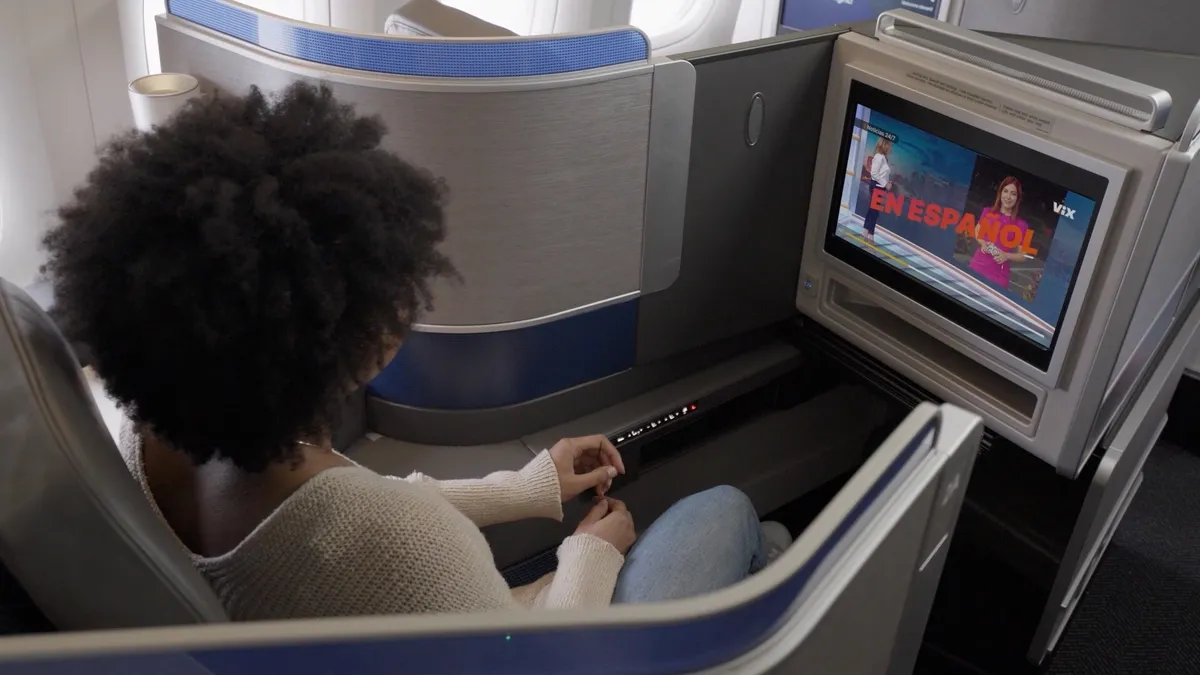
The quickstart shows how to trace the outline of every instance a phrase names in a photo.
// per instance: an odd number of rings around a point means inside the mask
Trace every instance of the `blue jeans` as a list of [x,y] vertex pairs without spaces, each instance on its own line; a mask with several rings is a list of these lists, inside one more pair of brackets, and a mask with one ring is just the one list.
[[763,568],[768,561],[761,525],[750,499],[737,488],[720,486],[687,497],[674,504],[645,531],[627,555],[614,592],[613,603],[626,603],[665,601],[701,595],[732,585]]

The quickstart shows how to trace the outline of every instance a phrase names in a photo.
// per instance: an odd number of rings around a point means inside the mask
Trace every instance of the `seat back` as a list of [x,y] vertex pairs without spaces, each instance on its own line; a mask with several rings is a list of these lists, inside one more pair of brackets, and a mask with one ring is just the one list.
[[386,21],[384,31],[388,35],[407,35],[437,37],[510,37],[516,35],[512,31],[488,22],[469,13],[443,4],[437,0],[408,0],[400,5]]
[[44,311],[21,289],[0,279],[0,463],[0,559],[45,615],[60,629],[96,629],[224,621],[227,617],[211,589],[191,564],[184,548],[153,509],[129,472],[101,417],[70,347]]

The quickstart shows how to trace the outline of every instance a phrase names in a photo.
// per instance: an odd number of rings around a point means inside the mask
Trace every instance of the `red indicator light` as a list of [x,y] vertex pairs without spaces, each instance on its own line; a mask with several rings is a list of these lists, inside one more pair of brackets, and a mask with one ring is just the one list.
[[691,410],[695,410],[697,406],[694,404],[693,403],[690,407]]

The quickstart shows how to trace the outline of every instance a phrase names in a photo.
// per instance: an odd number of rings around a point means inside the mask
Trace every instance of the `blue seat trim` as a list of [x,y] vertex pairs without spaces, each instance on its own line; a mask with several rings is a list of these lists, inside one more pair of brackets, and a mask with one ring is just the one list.
[[[189,656],[215,675],[258,675],[263,672],[314,675],[345,671],[361,675],[392,674],[400,671],[453,675],[484,672],[496,675],[610,675],[614,673],[637,675],[702,671],[730,661],[756,647],[776,631],[817,570],[938,429],[939,416],[934,418],[901,452],[809,560],[782,584],[744,605],[713,615],[685,622],[643,626],[573,627],[549,628],[536,633],[484,634],[334,642],[315,644],[220,649],[189,652]],[[162,670],[162,657],[151,654],[125,654],[97,658],[5,664],[5,672],[14,675],[39,675],[50,672],[118,672],[133,675],[158,675]]]
[[434,333],[410,333],[397,356],[370,385],[370,394],[392,403],[429,409],[466,410],[500,407],[529,401],[626,370],[635,364],[638,301],[629,301],[527,328],[499,332],[460,334]]
[[266,14],[219,0],[168,0],[167,7],[170,14],[207,28],[286,56],[334,67],[399,75],[457,78],[488,78],[534,76],[573,72],[647,60],[649,56],[649,44],[644,34],[629,27],[594,34],[506,38],[486,40],[415,38],[343,33]]

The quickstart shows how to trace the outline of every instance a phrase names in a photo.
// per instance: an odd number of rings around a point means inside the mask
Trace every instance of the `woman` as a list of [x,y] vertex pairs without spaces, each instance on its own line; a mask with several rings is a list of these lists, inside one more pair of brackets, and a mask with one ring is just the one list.
[[869,210],[864,219],[864,231],[867,241],[874,245],[874,234],[880,211],[872,207],[875,201],[874,196],[875,190],[889,191],[892,184],[890,179],[891,169],[888,159],[893,144],[889,139],[880,137],[876,144],[875,151],[870,164],[871,190]]
[[[1009,288],[1011,273],[1011,262],[1025,259],[1025,255],[1019,248],[1028,230],[1028,224],[1018,216],[1022,192],[1021,184],[1017,178],[1009,176],[1000,183],[993,205],[983,209],[976,227],[976,239],[980,246],[968,266],[981,277],[1005,290]],[[1010,237],[1002,237],[998,234],[1014,227],[1019,231],[1019,236],[1014,243]],[[983,234],[985,230],[997,234],[987,237]],[[1006,245],[1003,240],[1008,240],[1012,245]]]
[[333,450],[330,439],[342,400],[386,365],[431,297],[430,280],[455,274],[450,262],[436,249],[445,235],[441,183],[379,147],[384,127],[334,100],[328,88],[296,83],[272,103],[255,90],[246,97],[194,101],[166,125],[113,142],[45,242],[50,256],[45,270],[55,279],[57,317],[64,334],[91,347],[97,370],[132,421],[119,442],[131,471],[235,620],[489,609],[517,606],[580,607],[694,595],[735,582],[763,566],[770,552],[749,500],[733,488],[718,488],[684,499],[649,528],[636,548],[633,519],[620,501],[602,496],[558,551],[558,572],[511,591],[496,568],[479,526],[531,517],[562,518],[562,503],[593,487],[601,496],[624,467],[616,449],[602,437],[563,440],[521,469],[476,480],[437,481],[417,473],[402,480],[379,476]]

